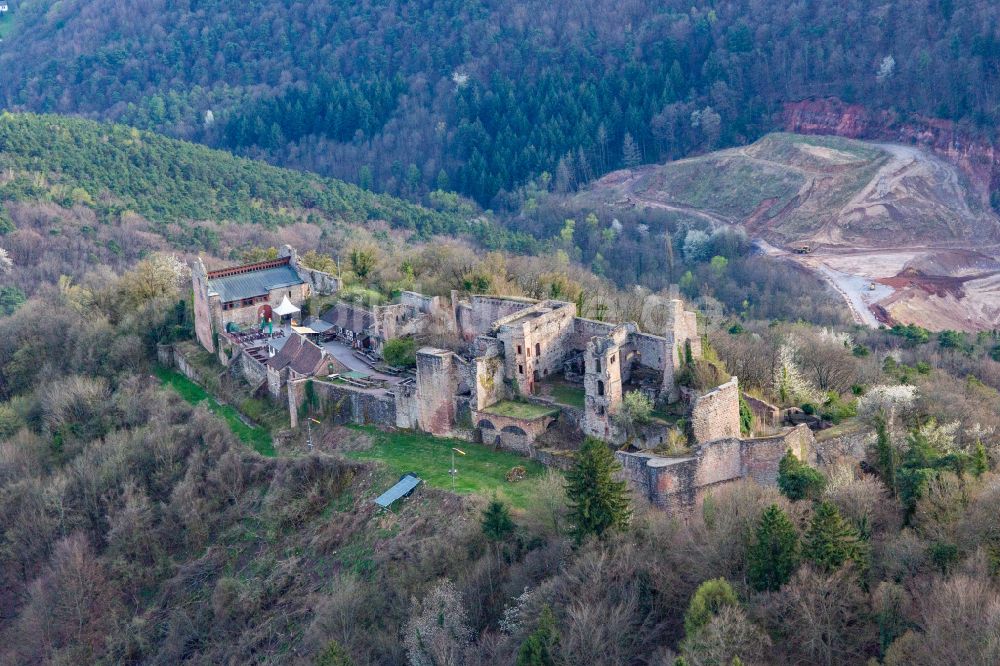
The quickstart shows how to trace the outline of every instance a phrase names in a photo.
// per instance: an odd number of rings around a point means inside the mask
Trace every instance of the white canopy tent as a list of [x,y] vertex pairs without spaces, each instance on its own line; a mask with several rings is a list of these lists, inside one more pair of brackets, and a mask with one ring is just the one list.
[[273,313],[281,317],[295,314],[300,312],[300,308],[293,305],[290,301],[287,295],[285,295],[281,303],[277,307],[273,308]]

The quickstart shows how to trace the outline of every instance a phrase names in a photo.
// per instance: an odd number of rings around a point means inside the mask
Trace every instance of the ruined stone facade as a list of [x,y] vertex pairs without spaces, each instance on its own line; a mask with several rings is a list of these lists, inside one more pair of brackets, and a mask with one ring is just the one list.
[[607,440],[617,439],[613,422],[613,417],[620,409],[623,396],[623,366],[628,366],[623,361],[623,345],[628,341],[630,333],[635,332],[634,325],[620,325],[612,330],[608,335],[592,338],[588,341],[585,353],[585,409],[582,430],[586,434]]
[[[417,351],[415,376],[382,385],[333,384],[319,378],[330,359],[307,340],[289,340],[282,354],[260,362],[273,394],[286,390],[292,426],[296,425],[306,385],[337,422],[368,423],[467,438],[563,467],[570,459],[539,448],[536,442],[550,427],[566,427],[620,446],[627,440],[615,419],[628,392],[641,391],[661,406],[682,396],[676,378],[687,357],[700,358],[702,350],[695,313],[684,310],[679,300],[669,300],[664,335],[643,334],[634,323],[608,323],[577,317],[575,304],[554,300],[537,301],[489,296],[443,299],[404,291],[398,303],[363,311],[365,326],[380,341],[406,336],[427,339],[430,333],[450,335],[456,351],[426,345]],[[741,438],[739,382],[734,378],[704,394],[683,390],[693,450],[689,456],[671,457],[644,452],[618,452],[626,478],[657,505],[677,509],[693,505],[704,492],[721,484],[748,478],[767,484],[775,483],[778,461],[789,447],[805,460],[815,460],[812,433],[806,428],[788,429],[770,437]],[[663,446],[674,424],[662,418],[629,428],[628,441],[633,450]],[[539,394],[550,380],[578,392],[581,402]],[[201,270],[194,278],[196,286],[203,282],[201,306],[212,312],[211,275]],[[315,275],[299,284],[305,295],[321,281]],[[255,361],[227,353],[219,359],[226,363]],[[211,340],[212,328],[199,328],[199,340]],[[533,403],[542,410],[500,403]],[[755,414],[770,407],[759,401]],[[293,253],[281,265],[292,266]]]
[[811,431],[803,425],[771,437],[751,439],[731,438],[717,440],[693,448],[691,455],[680,457],[668,457],[645,453],[616,452],[616,456],[623,466],[623,476],[654,505],[673,511],[681,511],[695,505],[709,491],[722,485],[750,478],[761,485],[776,485],[779,461],[789,449],[800,458],[813,464],[816,460],[814,441]]
[[453,334],[454,330],[452,303],[440,297],[432,297],[409,291],[405,291],[400,294],[400,302],[382,306],[375,306],[372,310],[372,334],[375,341],[375,349],[380,352],[385,342],[396,338],[434,334],[442,335]]
[[456,404],[456,391],[458,384],[455,353],[437,348],[423,348],[417,351],[417,376],[416,380],[418,425],[421,430],[436,435],[447,435],[453,431],[457,411]]
[[667,304],[667,313],[664,338],[666,342],[666,347],[671,355],[671,361],[665,369],[664,389],[668,392],[670,401],[675,401],[677,397],[676,375],[685,362],[688,352],[693,359],[702,358],[702,350],[701,339],[698,333],[697,317],[696,313],[684,310],[682,301],[673,298]]
[[736,438],[740,436],[739,389],[737,377],[732,377],[730,381],[701,396],[695,398],[691,406],[690,421],[693,440],[697,445],[727,438]]
[[492,327],[493,335],[502,345],[505,362],[506,377],[511,379],[516,390],[522,395],[533,395],[537,382],[560,371],[574,333],[575,306],[570,303],[548,300],[530,306],[495,322]]
[[553,416],[547,415],[531,419],[519,419],[488,412],[472,412],[472,419],[481,442],[494,447],[529,457],[535,441],[555,420]]

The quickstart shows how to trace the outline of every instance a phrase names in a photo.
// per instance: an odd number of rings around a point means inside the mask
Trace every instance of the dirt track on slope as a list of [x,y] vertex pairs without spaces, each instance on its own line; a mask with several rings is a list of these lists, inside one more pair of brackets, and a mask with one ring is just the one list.
[[[970,209],[970,199],[956,167],[915,147],[890,144],[874,144],[889,158],[818,230],[794,243],[773,238],[755,241],[765,254],[799,263],[827,281],[843,298],[857,323],[873,327],[881,324],[912,323],[936,329],[984,330],[1000,327],[1000,252],[996,237],[997,217],[988,211]],[[614,205],[668,210],[703,219],[713,225],[741,225],[766,238],[788,210],[807,204],[815,187],[823,187],[822,172],[789,165],[787,167],[810,176],[801,192],[779,212],[763,219],[774,200],[763,200],[747,219],[733,219],[712,211],[675,202],[666,203],[641,188],[647,176],[660,167],[652,166],[610,174],[597,183],[597,188],[616,192]],[[866,228],[880,229],[888,219],[910,235],[876,232],[867,243],[858,238]],[[988,234],[979,241],[964,236],[962,231],[981,222]],[[757,163],[780,164],[752,155],[744,148],[725,152]],[[921,243],[922,229],[932,229],[943,241],[935,244]],[[813,251],[807,254],[791,253],[789,245],[807,244]]]

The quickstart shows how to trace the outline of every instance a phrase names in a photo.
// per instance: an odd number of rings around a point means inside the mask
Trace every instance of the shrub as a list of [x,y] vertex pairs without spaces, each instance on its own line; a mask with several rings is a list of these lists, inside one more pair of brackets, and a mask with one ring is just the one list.
[[794,501],[804,499],[817,499],[821,494],[825,486],[825,478],[818,470],[800,461],[791,450],[788,450],[779,463],[778,485],[779,489],[785,496]]
[[416,354],[417,344],[415,340],[411,338],[396,338],[386,342],[383,347],[383,357],[386,363],[392,366],[399,367],[415,367],[416,363]]
[[684,617],[685,634],[689,638],[694,636],[703,628],[724,608],[728,606],[738,606],[739,602],[735,592],[726,579],[718,578],[701,583],[693,596]]

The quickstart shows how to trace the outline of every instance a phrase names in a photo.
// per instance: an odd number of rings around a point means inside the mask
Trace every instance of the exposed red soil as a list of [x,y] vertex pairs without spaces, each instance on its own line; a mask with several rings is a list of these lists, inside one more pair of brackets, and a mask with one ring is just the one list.
[[976,275],[959,277],[935,275],[927,275],[918,270],[911,268],[906,268],[895,276],[887,278],[878,279],[877,282],[899,290],[909,287],[916,287],[929,294],[943,298],[950,294],[960,301],[965,295],[964,284],[968,281],[989,276],[994,273],[984,273]]
[[[830,134],[850,138],[887,141],[925,147],[960,168],[985,191],[1000,185],[1000,149],[986,138],[960,129],[952,121],[918,116],[903,118],[893,111],[870,111],[859,105],[847,103],[832,97],[788,102],[783,107],[783,124],[786,131],[808,134]],[[984,199],[983,204],[988,205],[988,200]]]
[[872,304],[869,308],[870,310],[879,322],[889,327],[895,326],[898,322],[895,321],[886,309],[886,308],[878,304]]

